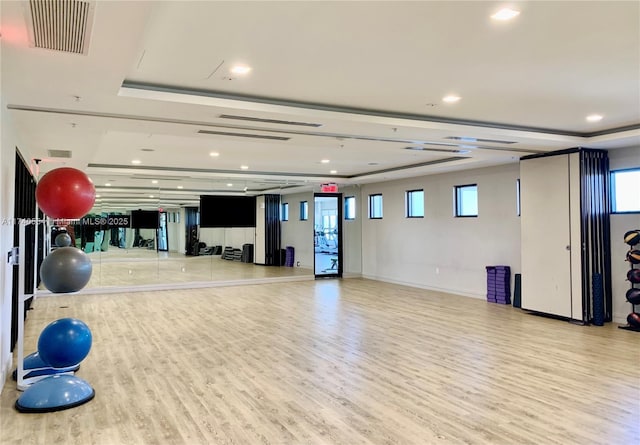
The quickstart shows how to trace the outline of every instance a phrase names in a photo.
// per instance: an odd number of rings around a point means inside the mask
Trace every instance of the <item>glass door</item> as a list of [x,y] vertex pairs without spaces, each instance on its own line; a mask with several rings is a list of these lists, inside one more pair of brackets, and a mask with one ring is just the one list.
[[320,193],[314,195],[314,269],[316,277],[341,277],[343,269],[342,260],[343,255],[342,250],[341,223],[342,225],[342,194],[334,193]]
[[158,251],[168,251],[168,247],[167,224],[167,212],[159,212],[159,226],[157,234],[158,244]]

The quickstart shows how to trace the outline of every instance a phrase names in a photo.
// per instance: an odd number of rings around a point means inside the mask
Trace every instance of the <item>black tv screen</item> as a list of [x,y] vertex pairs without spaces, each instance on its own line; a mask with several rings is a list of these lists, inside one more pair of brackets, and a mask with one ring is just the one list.
[[159,211],[137,210],[132,210],[131,213],[131,228],[136,229],[157,229],[159,226]]
[[208,195],[200,195],[200,227],[209,228],[256,227],[256,201],[254,196],[230,196]]

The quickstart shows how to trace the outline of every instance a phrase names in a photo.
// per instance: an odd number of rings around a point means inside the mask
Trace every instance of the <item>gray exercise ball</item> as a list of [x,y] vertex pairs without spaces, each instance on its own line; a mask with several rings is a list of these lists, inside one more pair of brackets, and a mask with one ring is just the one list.
[[84,251],[74,247],[61,247],[51,252],[44,260],[40,268],[40,277],[45,287],[50,291],[54,293],[64,293],[75,292],[81,289],[89,282],[92,271],[92,264],[90,259]]
[[61,232],[63,233],[58,234],[55,239],[55,245],[58,247],[66,247],[71,245],[72,240],[69,234],[65,232]]

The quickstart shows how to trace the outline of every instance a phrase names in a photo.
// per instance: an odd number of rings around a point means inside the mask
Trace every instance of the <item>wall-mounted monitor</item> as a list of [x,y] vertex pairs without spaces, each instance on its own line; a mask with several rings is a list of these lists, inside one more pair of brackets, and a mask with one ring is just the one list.
[[200,195],[200,227],[209,228],[256,227],[256,200],[254,196],[240,196]]

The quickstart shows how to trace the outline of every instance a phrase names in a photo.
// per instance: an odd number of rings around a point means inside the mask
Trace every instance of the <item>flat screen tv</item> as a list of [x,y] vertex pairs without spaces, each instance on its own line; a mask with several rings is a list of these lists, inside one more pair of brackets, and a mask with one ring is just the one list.
[[254,196],[231,196],[209,195],[200,195],[200,227],[207,228],[256,227],[256,200]]
[[136,229],[155,229],[159,228],[159,211],[139,210],[131,210],[131,228]]

